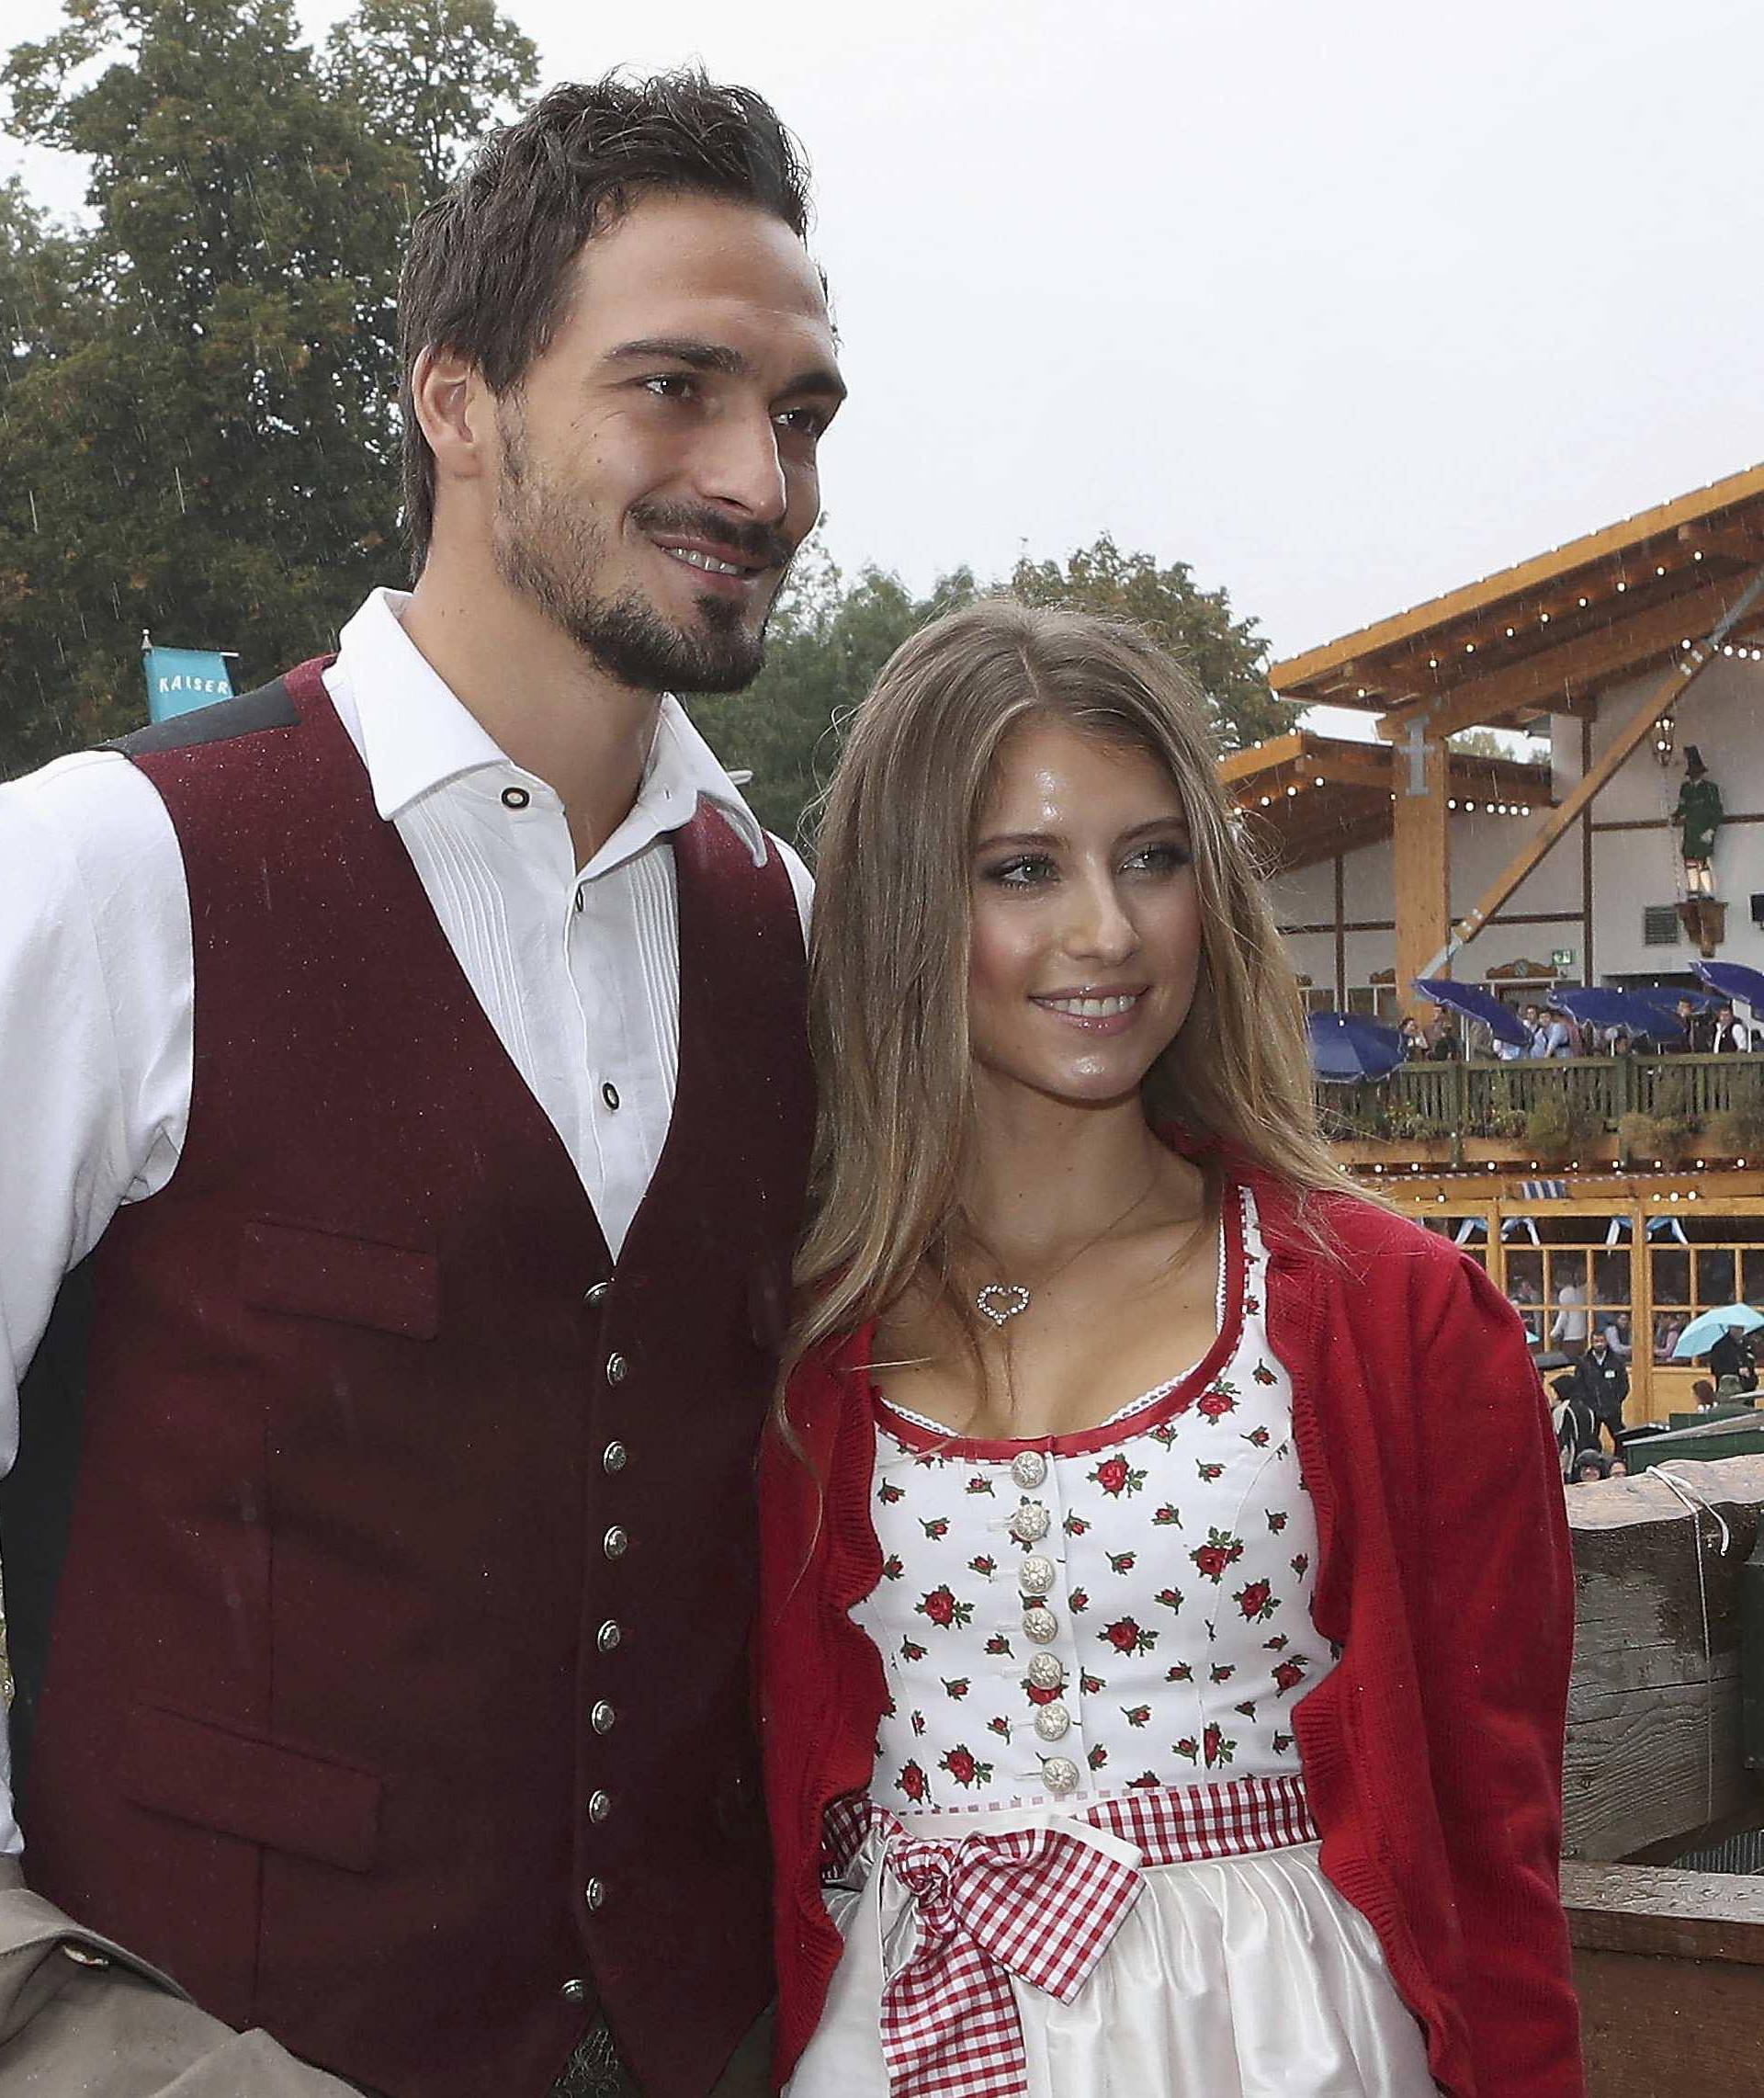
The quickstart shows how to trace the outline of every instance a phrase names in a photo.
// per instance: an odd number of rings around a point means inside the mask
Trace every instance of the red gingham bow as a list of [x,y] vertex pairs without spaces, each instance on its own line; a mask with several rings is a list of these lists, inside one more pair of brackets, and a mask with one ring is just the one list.
[[1120,1843],[1080,1823],[1073,1828],[1034,1827],[941,1842],[899,1832],[887,1843],[885,1864],[911,1894],[917,1938],[904,1963],[886,1980],[882,2006],[882,2042],[893,2098],[1027,2098],[1026,2059],[1009,1976],[1014,1974],[1069,2005],[1142,1892],[1141,1872],[1116,1854]]

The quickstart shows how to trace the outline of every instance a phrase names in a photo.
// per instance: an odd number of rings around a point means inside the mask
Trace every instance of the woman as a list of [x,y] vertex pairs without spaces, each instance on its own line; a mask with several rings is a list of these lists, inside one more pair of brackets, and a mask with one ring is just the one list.
[[1577,2021],[1555,1875],[1570,1590],[1558,1457],[1521,1326],[1480,1270],[1443,1241],[1355,1197],[1317,1134],[1297,989],[1216,775],[1199,697],[1148,641],[1091,618],[989,602],[935,623],[897,652],[855,723],[825,812],[812,974],[822,1098],[816,1196],[782,1423],[765,1453],[762,1706],[776,1860],[780,2072],[794,2098],[912,2098],[922,2092],[1294,2098],[1578,2093]]

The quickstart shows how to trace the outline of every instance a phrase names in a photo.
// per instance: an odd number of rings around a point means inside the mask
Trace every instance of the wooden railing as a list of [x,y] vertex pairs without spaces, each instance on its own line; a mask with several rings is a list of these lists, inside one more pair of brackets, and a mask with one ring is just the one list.
[[1534,1116],[1559,1110],[1576,1139],[1593,1143],[1614,1133],[1624,1116],[1637,1113],[1667,1123],[1674,1139],[1702,1132],[1712,1120],[1724,1115],[1754,1119],[1764,1152],[1764,1054],[1642,1056],[1406,1064],[1384,1080],[1316,1087],[1325,1132],[1339,1140],[1387,1141],[1395,1145],[1442,1140],[1505,1140],[1522,1151]]

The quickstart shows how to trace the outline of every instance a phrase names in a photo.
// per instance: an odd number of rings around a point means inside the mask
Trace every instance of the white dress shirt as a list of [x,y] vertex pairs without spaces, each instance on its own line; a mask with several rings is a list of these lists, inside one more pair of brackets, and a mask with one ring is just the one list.
[[[378,813],[398,830],[449,946],[498,1037],[566,1147],[616,1257],[665,1140],[678,1072],[677,890],[671,835],[707,796],[760,863],[766,836],[678,702],[665,698],[639,792],[628,815],[585,868],[576,866],[563,804],[551,788],[508,759],[403,634],[401,594],[377,591],[345,629],[325,685],[367,771]],[[193,956],[188,898],[177,841],[164,805],[144,774],[118,753],[82,753],[0,788],[0,1471],[17,1457],[18,1384],[35,1354],[64,1275],[92,1250],[119,1207],[158,1193],[175,1174],[187,1122],[192,1078]],[[799,859],[780,844],[805,929],[812,888]],[[0,1851],[21,1847],[0,1764]]]

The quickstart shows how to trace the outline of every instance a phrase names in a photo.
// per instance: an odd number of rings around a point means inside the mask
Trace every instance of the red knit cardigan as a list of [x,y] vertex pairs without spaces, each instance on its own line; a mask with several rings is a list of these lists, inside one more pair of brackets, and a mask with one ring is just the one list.
[[[1572,1571],[1556,1446],[1521,1321],[1477,1265],[1441,1237],[1350,1196],[1312,1197],[1306,1213],[1333,1253],[1320,1252],[1283,1187],[1250,1172],[1269,1252],[1267,1330],[1292,1378],[1295,1437],[1319,1526],[1314,1622],[1344,1650],[1339,1665],[1295,1707],[1294,1723],[1328,1877],[1373,1923],[1397,1990],[1426,2029],[1432,2075],[1450,2098],[1581,2098],[1584,2091],[1568,1940],[1557,1890],[1561,1748],[1571,1646]],[[763,1459],[763,1616],[759,1662],[766,1783],[775,1851],[779,2082],[789,2074],[818,2022],[842,1945],[819,1894],[821,1813],[832,1799],[867,1788],[885,1692],[880,1656],[847,1613],[880,1580],[881,1554],[868,1510],[875,1449],[865,1331],[808,1358],[791,1383],[789,1411],[804,1456],[770,1435]]]

